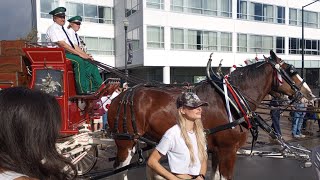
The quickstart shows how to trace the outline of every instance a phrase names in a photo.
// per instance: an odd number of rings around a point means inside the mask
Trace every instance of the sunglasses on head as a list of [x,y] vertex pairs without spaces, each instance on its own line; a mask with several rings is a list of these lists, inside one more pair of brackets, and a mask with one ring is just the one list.
[[81,22],[72,22],[77,25],[81,25]]

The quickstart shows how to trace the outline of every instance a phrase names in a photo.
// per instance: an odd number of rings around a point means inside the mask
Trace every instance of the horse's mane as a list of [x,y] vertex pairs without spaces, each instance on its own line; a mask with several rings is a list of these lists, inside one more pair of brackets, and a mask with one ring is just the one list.
[[265,72],[265,66],[266,62],[262,61],[260,61],[246,66],[237,68],[236,70],[231,73],[230,78],[232,82],[238,82],[239,80],[243,80],[244,76],[245,77],[248,79],[255,79],[255,77],[257,77],[261,76],[261,74]]

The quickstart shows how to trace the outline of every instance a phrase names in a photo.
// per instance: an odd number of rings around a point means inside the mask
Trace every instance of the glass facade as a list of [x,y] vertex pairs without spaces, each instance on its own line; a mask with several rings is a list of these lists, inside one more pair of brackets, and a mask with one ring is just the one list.
[[164,29],[163,27],[153,26],[147,26],[147,47],[150,48],[164,48]]
[[244,19],[254,21],[260,21],[274,23],[284,24],[285,22],[285,7],[272,5],[270,4],[266,4],[248,1],[242,0],[238,0],[237,9],[237,18],[240,19]]
[[[114,39],[112,38],[93,37],[85,36],[80,36],[80,38],[84,41],[86,45],[87,51],[89,54],[104,55],[113,55],[115,54],[114,43]],[[41,42],[46,42],[46,34],[41,34]]]
[[125,16],[127,17],[133,14],[139,10],[140,0],[125,0]]
[[132,50],[134,51],[139,49],[140,37],[139,39],[140,35],[139,32],[139,28],[136,28],[128,32],[128,37],[127,37],[130,44],[131,42]]
[[[307,27],[315,28],[319,28],[319,13],[317,12],[308,11],[304,10],[304,26]],[[302,10],[298,9],[290,8],[289,11],[289,23],[290,25],[301,26],[302,24]]]
[[58,7],[59,2],[57,1],[59,0],[41,0],[40,3],[40,14],[41,18],[52,18],[52,15],[49,14],[49,12]]
[[214,16],[227,17],[231,18],[232,16],[232,0],[171,0],[171,11],[178,12],[188,13],[193,14],[200,14],[208,16]]
[[230,52],[232,49],[232,33],[226,32],[218,32],[202,30],[186,29],[175,28],[171,28],[171,49],[177,49],[198,50],[210,51],[212,50],[217,51],[221,51]]
[[83,21],[87,22],[102,23],[108,24],[112,24],[114,23],[113,12],[113,8],[111,7],[98,6],[96,5],[86,4],[70,2],[66,2],[67,13],[66,11],[67,18],[70,18],[77,15],[82,16],[83,20]]
[[164,3],[163,1],[165,0],[147,0],[146,3],[147,8],[160,9],[164,9]]
[[[320,55],[320,40],[315,40],[305,39],[304,42],[304,52],[305,54],[314,55]],[[298,38],[289,38],[289,54],[302,54],[302,39]]]
[[86,44],[87,49],[87,53],[91,54],[104,55],[113,55],[115,54],[114,45],[114,39],[112,38],[93,37],[92,37],[82,36],[82,38]]
[[262,35],[256,35],[239,33],[237,35],[237,52],[241,52],[260,53],[269,53],[270,50],[274,50],[277,53],[284,53],[285,51],[285,38],[283,37],[277,37]]

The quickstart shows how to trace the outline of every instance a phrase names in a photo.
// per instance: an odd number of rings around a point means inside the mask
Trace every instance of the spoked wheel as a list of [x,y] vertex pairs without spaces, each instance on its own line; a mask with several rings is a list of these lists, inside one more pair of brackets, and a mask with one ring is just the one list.
[[[92,170],[96,163],[98,158],[98,150],[97,145],[92,145],[90,149],[84,157],[77,163],[75,165],[79,176],[83,175],[87,173]],[[81,152],[71,157],[72,161],[73,160],[81,154],[84,152]]]

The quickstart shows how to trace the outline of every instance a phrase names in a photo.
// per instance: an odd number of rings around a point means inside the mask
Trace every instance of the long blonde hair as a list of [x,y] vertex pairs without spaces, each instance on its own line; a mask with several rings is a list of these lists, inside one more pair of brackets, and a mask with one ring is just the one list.
[[[208,156],[206,150],[206,139],[201,119],[197,119],[194,123],[194,131],[196,136],[198,148],[198,155],[199,157],[200,163],[207,160]],[[186,127],[186,123],[187,119],[183,116],[181,111],[183,107],[180,107],[178,110],[179,117],[178,120],[178,124],[181,130],[181,133],[182,137],[184,140],[190,153],[191,164],[194,164],[196,160],[195,159],[193,147],[190,139],[188,135]]]

